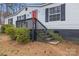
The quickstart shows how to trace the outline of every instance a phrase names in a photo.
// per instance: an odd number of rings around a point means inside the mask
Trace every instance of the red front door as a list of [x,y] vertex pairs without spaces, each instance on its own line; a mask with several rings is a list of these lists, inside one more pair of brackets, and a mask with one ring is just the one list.
[[[38,10],[34,10],[33,12],[32,10],[32,21],[35,22],[37,18],[38,15],[36,14],[38,14],[37,11]],[[35,18],[36,18],[36,19],[35,20]]]

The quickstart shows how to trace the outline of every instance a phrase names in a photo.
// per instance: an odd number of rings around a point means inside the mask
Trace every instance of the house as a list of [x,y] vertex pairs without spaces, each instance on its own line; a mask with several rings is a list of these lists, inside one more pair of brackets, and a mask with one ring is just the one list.
[[[79,4],[77,3],[44,3],[40,4],[36,5],[37,4],[33,5],[27,5],[27,7],[17,12],[17,13],[6,18],[5,19],[5,24],[12,24],[17,27],[29,27],[27,28],[32,29],[32,24],[33,26],[31,19],[32,21],[31,17],[32,19],[32,11],[36,11],[37,13],[37,21],[38,19],[41,23],[42,24],[48,29],[52,29],[56,32],[60,33],[62,35],[66,38],[74,39],[72,38],[77,37],[75,38],[79,39]],[[43,29],[41,25],[38,23],[37,24],[37,29]]]

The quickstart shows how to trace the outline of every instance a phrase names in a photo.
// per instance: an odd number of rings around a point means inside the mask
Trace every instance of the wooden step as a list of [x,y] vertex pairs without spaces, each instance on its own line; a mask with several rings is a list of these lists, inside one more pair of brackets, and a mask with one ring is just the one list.
[[59,41],[50,41],[47,43],[52,44],[54,44],[55,45],[61,42]]

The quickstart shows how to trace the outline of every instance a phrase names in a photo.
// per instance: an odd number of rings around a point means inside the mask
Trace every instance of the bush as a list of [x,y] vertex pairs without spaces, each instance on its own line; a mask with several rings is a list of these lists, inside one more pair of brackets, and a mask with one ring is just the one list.
[[5,33],[5,29],[9,27],[13,27],[13,25],[7,24],[3,25],[1,27],[1,33]]
[[16,38],[15,34],[16,28],[12,27],[8,27],[4,30],[6,31],[4,32],[10,36],[12,40],[15,40]]
[[63,41],[63,37],[57,33],[51,33],[52,37],[54,40]]
[[12,39],[14,40],[15,38],[15,30],[14,26],[9,24],[4,24],[6,25],[2,25],[1,28],[1,33],[5,33],[9,35],[11,38]]
[[24,43],[24,44],[29,42],[30,40],[30,34],[29,36],[30,30],[23,28],[17,28],[16,31],[16,41],[20,43]]
[[12,25],[8,24],[4,25],[2,25],[1,30],[2,33],[4,33],[8,34],[11,38],[13,40],[15,40],[20,43],[26,43],[30,41],[30,30],[25,28],[16,28]]

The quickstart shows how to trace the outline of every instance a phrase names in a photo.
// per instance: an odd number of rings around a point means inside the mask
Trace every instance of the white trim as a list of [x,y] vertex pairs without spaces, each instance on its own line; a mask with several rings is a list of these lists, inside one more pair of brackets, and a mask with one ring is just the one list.
[[[60,7],[60,12],[56,13],[50,14],[50,8],[48,8],[48,22],[52,22],[50,20],[50,15],[55,15],[60,14],[60,19],[56,21],[61,21],[61,5],[59,6],[54,6],[56,7]],[[52,6],[51,8],[53,8]],[[52,19],[52,21],[53,21],[53,20]]]

